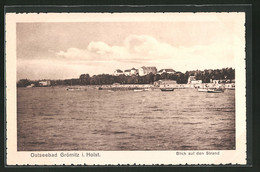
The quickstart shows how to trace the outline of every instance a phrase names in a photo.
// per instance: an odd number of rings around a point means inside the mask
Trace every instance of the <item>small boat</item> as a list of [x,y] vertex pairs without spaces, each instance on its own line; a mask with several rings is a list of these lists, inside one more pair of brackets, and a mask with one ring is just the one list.
[[110,93],[116,92],[112,90],[108,90],[109,94]]
[[208,92],[208,89],[206,88],[198,88],[198,90],[197,88],[198,92]]
[[132,91],[137,92],[141,92],[145,90],[140,89],[135,89]]
[[86,89],[80,88],[66,88],[67,91],[86,91]]
[[206,92],[211,93],[223,93],[224,91],[224,89],[217,88],[219,89],[215,88],[217,89],[208,89],[208,91]]
[[148,88],[144,89],[144,91],[152,91],[152,89],[151,88]]
[[29,85],[25,88],[32,88],[36,85],[32,84],[30,85]]
[[163,91],[174,91],[174,88],[160,88],[162,92]]

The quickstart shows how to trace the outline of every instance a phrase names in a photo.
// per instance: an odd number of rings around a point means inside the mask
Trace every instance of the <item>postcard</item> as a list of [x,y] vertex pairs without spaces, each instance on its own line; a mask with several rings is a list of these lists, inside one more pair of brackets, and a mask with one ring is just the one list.
[[122,13],[10,13],[6,12],[6,80],[6,165],[13,165],[162,165],[191,165],[204,164],[208,165],[231,164],[247,165],[246,114],[246,89],[245,12],[212,12]]

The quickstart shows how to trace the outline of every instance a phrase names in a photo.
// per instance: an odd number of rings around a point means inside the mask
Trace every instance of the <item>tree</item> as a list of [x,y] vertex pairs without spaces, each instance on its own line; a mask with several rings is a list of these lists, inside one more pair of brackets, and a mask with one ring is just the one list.
[[27,86],[32,84],[32,81],[31,81],[27,79],[22,79],[18,81],[17,84],[18,87],[27,87]]
[[90,78],[89,74],[82,74],[82,76],[81,74],[79,78],[80,80],[80,84],[82,85],[86,85],[90,84]]
[[176,80],[178,84],[186,84],[188,80],[188,75],[186,75],[182,73],[178,75],[177,80]]
[[157,81],[161,79],[161,75],[160,74],[156,74],[154,77],[154,81]]

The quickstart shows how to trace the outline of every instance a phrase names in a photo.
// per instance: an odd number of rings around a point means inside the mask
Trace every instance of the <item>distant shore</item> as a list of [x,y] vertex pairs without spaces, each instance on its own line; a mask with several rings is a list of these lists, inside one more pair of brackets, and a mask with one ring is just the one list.
[[89,89],[108,90],[114,90],[112,91],[121,90],[126,90],[145,89],[158,89],[166,87],[170,88],[179,89],[188,89],[207,88],[219,88],[219,87],[227,89],[235,89],[235,84],[233,83],[223,83],[219,84],[209,83],[202,83],[200,84],[178,84],[166,85],[156,86],[153,84],[119,84],[113,85],[115,84],[97,85],[76,85],[68,86],[70,85],[64,86],[59,86],[61,85],[53,86],[48,86],[46,87],[51,87],[70,88],[80,88]]
[[178,84],[166,85],[156,86],[152,84],[133,84],[115,85],[105,85],[95,86],[98,87],[100,89],[109,90],[126,89],[124,90],[142,89],[157,89],[161,88],[166,87],[177,89],[185,89],[202,88],[216,88],[220,87],[229,89],[234,88],[235,88],[235,84],[233,83],[218,84],[208,83],[204,83],[200,84]]

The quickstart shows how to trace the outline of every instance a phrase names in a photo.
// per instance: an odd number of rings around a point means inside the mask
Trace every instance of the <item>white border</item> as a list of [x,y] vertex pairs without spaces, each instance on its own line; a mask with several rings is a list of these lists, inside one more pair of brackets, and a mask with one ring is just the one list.
[[[222,151],[216,150],[211,152],[218,151],[220,155],[196,155],[197,152],[203,152],[206,154],[207,151],[61,151],[45,151],[37,152],[17,151],[17,114],[16,109],[17,105],[16,98],[16,23],[21,22],[87,22],[100,21],[104,22],[123,21],[127,22],[132,21],[204,21],[213,21],[217,20],[216,15],[220,15],[225,13],[207,13],[208,15],[204,13],[119,13],[60,13],[34,14],[36,13],[24,14],[6,13],[6,96],[7,100],[6,105],[7,152],[7,165],[64,165],[95,165],[104,165],[111,164],[115,165],[122,164],[143,164],[147,165],[160,164],[168,165],[191,164],[246,164],[246,81],[245,60],[236,58],[235,62],[236,66],[236,118],[236,150],[230,150]],[[99,153],[100,157],[60,157],[61,153],[77,153],[86,155],[86,153]],[[57,153],[58,157],[47,158],[45,157],[31,157],[32,153]],[[177,157],[176,152],[195,152],[195,155],[191,156],[186,155],[178,156]],[[245,49],[241,50],[234,50],[241,58],[241,53],[245,58]],[[229,14],[241,16],[241,14],[245,22],[245,15],[244,11],[239,13],[229,13]],[[245,46],[245,38],[243,41]]]

